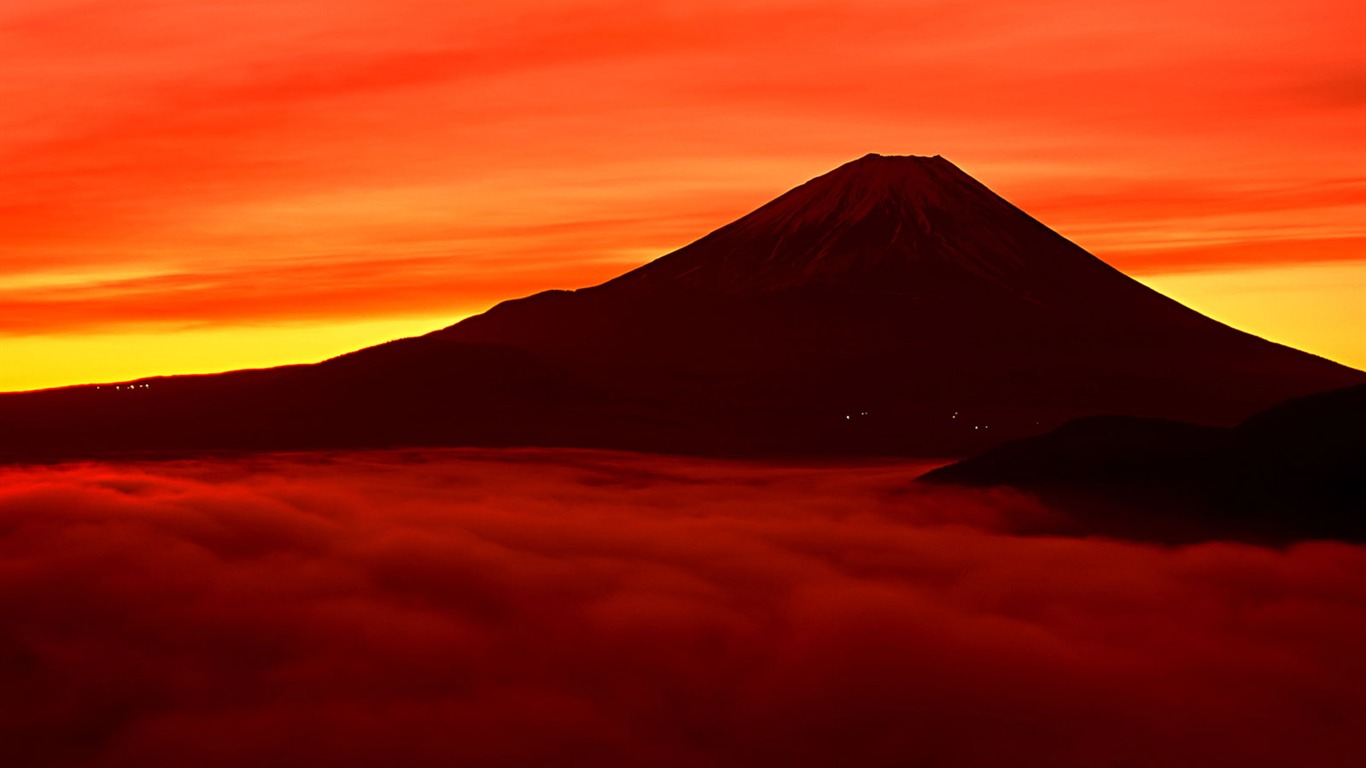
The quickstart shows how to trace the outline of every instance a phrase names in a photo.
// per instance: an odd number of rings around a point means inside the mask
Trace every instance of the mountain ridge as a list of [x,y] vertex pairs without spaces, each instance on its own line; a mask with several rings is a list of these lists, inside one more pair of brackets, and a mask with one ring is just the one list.
[[[1054,232],[943,158],[866,156],[817,177],[684,247],[598,286],[513,300],[433,334],[441,338],[508,344],[531,350],[610,388],[614,381],[665,388],[674,380],[733,373],[747,384],[735,388],[750,407],[767,400],[888,413],[907,410],[907,399],[925,402],[915,424],[886,425],[887,434],[900,428],[946,430],[941,418],[979,406],[1007,406],[1012,431],[1083,413],[1123,412],[1230,423],[1277,400],[1307,391],[1288,381],[1314,368],[1327,385],[1352,383],[1348,370],[1219,324],[1133,280]],[[1206,390],[1179,405],[1181,387]],[[1190,381],[1181,383],[1180,367],[1190,367]]]
[[93,455],[141,450],[335,448],[405,445],[560,445],[722,455],[965,455],[1090,414],[1119,413],[1228,426],[1282,399],[1366,381],[1365,374],[1227,327],[1139,284],[1046,227],[943,158],[865,156],[817,177],[682,248],[598,286],[513,299],[444,329],[310,366],[165,380],[135,408],[91,387],[0,396],[0,457]]

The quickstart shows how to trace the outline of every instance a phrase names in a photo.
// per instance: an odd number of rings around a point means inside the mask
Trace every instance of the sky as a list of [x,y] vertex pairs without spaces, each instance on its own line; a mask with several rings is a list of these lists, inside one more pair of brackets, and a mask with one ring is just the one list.
[[318,360],[370,344],[441,328],[504,299],[547,289],[589,286],[681,246],[812,177],[866,153],[942,155],[1034,216],[1117,267],[1219,320],[1354,366],[1366,368],[1366,113],[1366,16],[1357,0],[1084,2],[742,1],[727,2],[319,0],[8,0],[0,15],[0,391]]

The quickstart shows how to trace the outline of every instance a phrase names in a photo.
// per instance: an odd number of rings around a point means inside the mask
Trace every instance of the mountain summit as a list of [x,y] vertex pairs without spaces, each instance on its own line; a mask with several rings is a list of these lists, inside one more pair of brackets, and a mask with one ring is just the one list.
[[[733,291],[774,291],[810,284],[868,285],[931,279],[932,269],[951,269],[1016,290],[1050,270],[1095,269],[1095,260],[1005,201],[942,157],[888,156],[870,154],[799,186],[748,215],[686,247],[618,278],[607,285],[626,287],[668,283]],[[1057,264],[1038,263],[1045,257]]]
[[1282,399],[1363,382],[1365,374],[1225,327],[1135,282],[1038,222],[941,157],[889,157],[870,154],[814,179],[697,241],[599,286],[508,301],[448,328],[313,365],[202,377],[174,377],[131,387],[87,387],[0,396],[0,455],[23,458],[159,450],[360,447],[391,445],[564,445],[720,454],[965,454],[1048,429],[1071,418],[1106,412],[1228,426]]

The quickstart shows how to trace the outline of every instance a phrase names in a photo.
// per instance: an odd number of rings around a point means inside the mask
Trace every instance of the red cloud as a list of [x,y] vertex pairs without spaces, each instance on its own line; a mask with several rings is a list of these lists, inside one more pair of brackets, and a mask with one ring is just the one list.
[[[1223,2],[1113,7],[1069,0],[1042,9],[998,0],[970,5],[870,2],[639,3],[620,0],[435,3],[418,0],[316,2],[138,3],[109,0],[12,0],[1,9],[0,222],[5,251],[5,332],[62,334],[126,324],[255,323],[300,317],[339,320],[403,315],[407,308],[460,312],[523,292],[587,285],[615,273],[602,263],[636,264],[705,233],[813,175],[867,152],[944,154],[1059,231],[1125,266],[1149,271],[1361,258],[1359,133],[1350,111],[1359,88],[1360,13],[1340,0],[1244,3],[1232,28]],[[491,284],[483,268],[490,253],[518,277]],[[554,237],[536,229],[549,223],[582,223],[581,237]],[[306,276],[257,288],[260,274]]]
[[949,765],[1356,766],[1366,757],[1357,726],[1366,716],[1366,668],[1358,660],[1366,625],[1366,549],[1313,542],[1282,551],[1219,543],[1172,549],[1110,541],[1013,536],[1007,522],[1040,511],[1019,496],[911,487],[916,467],[792,468],[580,452],[453,451],[33,468],[0,474],[0,737],[11,765],[784,765]]

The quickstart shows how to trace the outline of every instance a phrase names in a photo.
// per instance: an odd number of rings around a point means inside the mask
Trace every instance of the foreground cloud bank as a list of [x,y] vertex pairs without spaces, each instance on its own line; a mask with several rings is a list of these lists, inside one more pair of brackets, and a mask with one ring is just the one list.
[[949,765],[1357,766],[1366,758],[1358,727],[1366,718],[1366,548],[1309,542],[1283,552],[1227,543],[1168,549],[1122,542],[1011,536],[1008,521],[1041,513],[1020,497],[911,486],[915,465],[802,468],[624,456],[593,452],[447,451],[40,468],[0,472],[0,736],[10,765],[313,766],[499,764],[706,766]]

